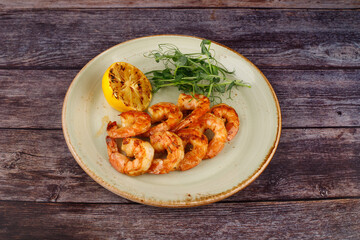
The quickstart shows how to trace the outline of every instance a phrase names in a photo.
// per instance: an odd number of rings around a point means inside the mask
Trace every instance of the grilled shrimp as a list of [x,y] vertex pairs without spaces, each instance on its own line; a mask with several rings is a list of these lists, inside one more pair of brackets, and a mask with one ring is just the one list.
[[107,130],[107,134],[112,138],[124,138],[138,135],[144,133],[150,129],[151,125],[151,118],[147,113],[139,111],[132,110],[127,112],[123,112],[119,115],[121,120],[121,125],[120,129],[117,125],[116,121],[112,122],[111,121],[108,123]]
[[[127,156],[120,153],[115,139],[108,136],[106,138],[107,149],[110,163],[115,169],[121,173],[124,173],[130,176],[135,176],[140,175],[147,172],[147,171],[151,165],[154,155],[154,150],[150,143],[141,140],[136,138],[123,138],[121,150],[125,152]],[[134,160],[131,160],[127,157],[134,157]]]
[[207,137],[202,133],[199,130],[190,128],[186,128],[178,131],[177,134],[182,140],[185,149],[188,144],[192,144],[192,149],[189,151],[185,153],[184,159],[180,162],[179,166],[179,170],[183,171],[186,170],[190,169],[196,166],[200,163],[207,153],[208,141]]
[[193,123],[194,123],[203,115],[210,110],[210,102],[208,98],[206,96],[202,95],[195,94],[195,96],[194,97],[190,95],[185,94],[181,93],[178,99],[178,106],[181,111],[192,110],[193,110],[190,114],[183,119],[173,130],[175,132],[183,128],[187,127]]
[[143,134],[144,136],[148,137],[156,132],[163,131],[171,130],[173,128],[180,122],[183,116],[182,112],[179,109],[175,104],[166,102],[161,102],[151,106],[148,110],[151,116],[152,122],[153,123],[159,122],[162,121],[161,123],[157,125],[150,128],[150,130]]
[[213,106],[210,111],[212,113],[216,116],[223,119],[225,122],[225,126],[228,134],[227,138],[227,142],[233,139],[237,133],[239,129],[239,124],[240,124],[238,115],[235,110],[235,109],[225,104],[219,104],[214,106]]
[[176,170],[180,162],[184,157],[184,147],[180,138],[175,133],[168,131],[161,132],[157,132],[150,136],[150,141],[154,149],[159,152],[166,150],[167,152],[167,159],[154,159],[148,171],[149,173],[158,174],[163,174],[168,173],[171,171]]
[[207,152],[204,158],[205,159],[207,159],[215,157],[223,148],[227,140],[227,132],[223,121],[222,120],[211,113],[207,113],[201,117],[191,128],[199,129],[203,134],[206,129],[210,129],[214,134],[214,137],[209,141]]

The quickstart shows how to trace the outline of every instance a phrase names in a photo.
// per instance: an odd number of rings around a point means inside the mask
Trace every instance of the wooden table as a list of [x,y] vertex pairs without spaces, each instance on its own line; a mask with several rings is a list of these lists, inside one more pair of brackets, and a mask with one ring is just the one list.
[[[0,4],[0,113],[0,239],[116,239],[120,238],[185,239],[360,239],[360,0],[338,1],[334,0],[306,1],[299,0],[267,1],[204,0],[199,2],[190,0],[174,1],[113,1],[77,0],[69,1],[31,0],[26,2],[2,0]],[[283,130],[277,151],[268,167],[258,179],[245,189],[222,201],[209,205],[187,209],[170,209],[151,207],[131,202],[108,191],[96,183],[79,167],[67,148],[61,128],[61,110],[66,91],[78,71],[93,57],[112,46],[130,39],[155,34],[181,34],[198,36],[222,43],[241,53],[260,68],[270,81],[279,99],[283,120]]]

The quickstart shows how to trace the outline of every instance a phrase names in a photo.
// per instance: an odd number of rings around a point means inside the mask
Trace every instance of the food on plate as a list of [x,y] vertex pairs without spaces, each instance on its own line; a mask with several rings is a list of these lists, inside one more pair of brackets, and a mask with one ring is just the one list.
[[151,121],[153,124],[156,123],[161,122],[161,123],[157,125],[150,128],[150,130],[143,134],[144,136],[148,137],[156,132],[170,130],[177,126],[178,124],[181,120],[183,116],[183,115],[179,108],[175,104],[166,102],[160,102],[148,108],[148,112],[150,113],[151,117]]
[[226,124],[225,126],[228,134],[227,139],[227,141],[230,141],[234,138],[237,133],[239,129],[239,124],[240,124],[238,115],[235,110],[235,109],[225,104],[218,104],[214,106],[213,106],[210,111],[212,113],[216,116],[223,119]]
[[167,155],[165,159],[157,158],[153,160],[151,165],[148,171],[150,173],[157,174],[161,174],[168,173],[171,171],[176,170],[180,162],[184,157],[184,147],[182,141],[178,135],[172,132],[168,131],[161,132],[157,132],[150,136],[150,142],[154,149],[158,152],[167,151]]
[[[225,143],[234,138],[238,131],[239,127],[239,120],[236,111],[231,107],[225,104],[220,104],[210,108],[210,101],[206,96],[197,94],[193,96],[185,94],[180,94],[177,105],[165,102],[161,102],[149,107],[150,114],[140,111],[131,111],[123,112],[119,115],[121,120],[121,125],[119,128],[116,122],[108,122],[106,141],[110,163],[117,171],[131,176],[135,176],[146,173],[157,174],[165,174],[177,170],[186,171],[200,164],[202,160],[212,158],[219,154],[224,147]],[[126,155],[120,153],[117,144],[116,139],[122,139],[122,145],[121,149]],[[205,131],[208,129],[213,132],[213,137],[206,136]],[[187,111],[192,111],[189,115],[185,116]],[[134,160],[130,160],[129,157],[134,157]],[[150,125],[157,123],[159,125]]]
[[151,125],[151,117],[145,112],[144,112],[132,110],[127,112],[123,112],[119,115],[121,120],[121,127],[119,128],[116,122],[117,121],[112,122],[110,121],[107,126],[107,133],[110,137],[115,138],[123,138],[135,136],[146,132],[150,129]]
[[196,94],[193,96],[185,94],[180,94],[179,98],[178,99],[178,106],[181,111],[193,110],[192,111],[192,112],[183,119],[174,129],[174,131],[177,131],[190,125],[195,122],[198,119],[205,113],[209,111],[210,107],[210,103],[209,99],[205,96]]
[[151,84],[147,78],[139,69],[132,65],[128,63],[122,62],[115,62],[107,69],[103,76],[102,81],[102,87],[104,95],[106,99],[110,106],[117,110],[121,112],[132,110],[144,111],[149,105],[152,97],[152,89]]
[[250,84],[246,83],[241,80],[235,79],[234,71],[230,71],[215,58],[215,51],[210,48],[212,41],[204,39],[200,44],[200,51],[196,53],[182,53],[178,47],[172,44],[166,43],[158,44],[159,50],[154,50],[145,55],[147,57],[152,58],[157,62],[161,61],[164,65],[165,69],[159,70],[154,70],[146,73],[152,84],[154,93],[160,89],[165,87],[174,86],[178,88],[181,92],[195,94],[201,94],[207,96],[211,102],[221,99],[221,94],[228,92],[230,99],[231,97],[231,90],[235,87],[241,86],[251,88]]
[[206,136],[197,129],[188,128],[184,128],[175,133],[180,137],[183,143],[184,149],[186,149],[187,145],[191,145],[191,149],[185,153],[184,159],[180,162],[179,166],[179,170],[184,171],[192,168],[198,165],[206,155],[208,146],[208,140]]
[[[122,142],[121,150],[125,152],[127,156],[120,153],[115,139],[108,136],[106,138],[107,149],[110,163],[115,169],[121,173],[124,173],[130,176],[137,176],[147,172],[153,161],[154,153],[154,149],[149,142],[144,141],[136,138],[124,138]],[[131,160],[127,157],[134,157],[134,160]]]
[[193,128],[197,129],[204,134],[205,130],[209,129],[214,133],[214,137],[209,141],[206,155],[205,155],[204,159],[212,158],[216,156],[223,148],[224,147],[226,142],[227,142],[227,133],[223,120],[210,113],[206,113],[193,125],[190,127]]

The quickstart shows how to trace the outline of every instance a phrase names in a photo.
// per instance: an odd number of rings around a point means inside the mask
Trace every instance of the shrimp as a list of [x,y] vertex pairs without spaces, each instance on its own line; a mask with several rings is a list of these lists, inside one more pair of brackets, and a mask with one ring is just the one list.
[[[136,138],[123,138],[121,150],[126,153],[127,157],[119,152],[119,150],[115,139],[107,136],[106,141],[110,164],[120,173],[124,173],[130,176],[137,176],[146,173],[151,165],[154,155],[154,150],[150,143],[141,140]],[[131,161],[128,157],[131,157],[134,157],[135,159]]]
[[159,174],[163,174],[168,173],[171,171],[176,170],[180,162],[184,157],[184,147],[180,138],[175,133],[168,131],[161,132],[157,132],[150,136],[150,142],[155,150],[156,151],[162,151],[167,150],[167,159],[154,159],[147,173]]
[[121,120],[121,125],[120,129],[117,125],[116,121],[112,122],[110,121],[107,126],[107,134],[112,138],[124,138],[138,135],[144,133],[150,129],[151,125],[151,118],[147,113],[139,111],[132,110],[127,112],[123,112],[119,115]]
[[175,104],[166,102],[161,102],[149,107],[149,109],[148,110],[150,114],[152,119],[152,123],[154,123],[162,121],[164,121],[159,124],[150,128],[150,130],[143,134],[144,136],[148,137],[156,132],[163,131],[171,130],[173,128],[180,122],[183,116],[182,112],[179,109]]
[[185,94],[181,93],[178,99],[178,106],[181,111],[189,110],[193,110],[190,114],[183,119],[173,130],[174,132],[178,131],[183,128],[187,127],[193,123],[194,123],[203,115],[210,110],[210,102],[208,98],[206,96],[202,95],[195,94],[195,96],[194,97],[190,95]]
[[179,166],[179,170],[183,171],[186,170],[190,169],[196,166],[200,163],[207,153],[208,141],[207,137],[202,133],[199,130],[190,128],[185,128],[177,132],[177,134],[182,140],[185,149],[188,143],[192,145],[192,149],[186,153],[185,154],[184,159],[180,162]]
[[239,125],[240,123],[238,115],[235,110],[235,109],[225,104],[219,104],[214,106],[213,106],[210,111],[212,113],[216,116],[223,119],[225,122],[225,126],[228,134],[227,138],[227,142],[233,139],[237,133],[239,129]]
[[222,120],[211,113],[207,113],[201,117],[196,124],[190,127],[192,128],[199,129],[203,134],[206,129],[210,129],[214,134],[214,137],[209,141],[207,152],[204,158],[205,159],[207,159],[215,157],[223,148],[227,140],[227,132],[223,121]]

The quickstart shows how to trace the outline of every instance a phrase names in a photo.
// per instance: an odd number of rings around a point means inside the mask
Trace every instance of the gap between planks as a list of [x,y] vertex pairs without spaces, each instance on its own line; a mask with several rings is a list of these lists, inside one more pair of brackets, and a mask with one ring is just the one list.
[[315,11],[317,10],[322,11],[360,11],[360,3],[359,6],[353,6],[347,8],[343,6],[338,8],[320,7],[297,7],[293,8],[289,7],[234,7],[189,7],[191,6],[185,7],[107,7],[109,8],[103,7],[94,8],[84,7],[69,7],[59,8],[55,7],[43,8],[9,8],[1,9],[0,12],[21,11],[77,11],[77,10],[81,11],[94,10],[98,11],[119,10],[177,10],[205,10],[203,9],[212,10],[222,9],[237,10],[235,9],[250,10],[285,10],[304,11],[308,10]]
[[[307,127],[282,127],[282,130],[286,130],[289,129],[293,130],[302,129],[355,129],[360,128],[360,126],[311,126]],[[32,127],[26,128],[6,128],[0,127],[0,130],[23,130],[28,131],[26,130],[33,131],[61,131],[64,129],[60,128],[30,128]]]
[[[242,203],[246,204],[255,203],[265,204],[288,203],[295,203],[314,202],[333,201],[333,202],[337,201],[356,200],[360,200],[360,196],[351,196],[347,197],[340,197],[318,198],[311,198],[301,199],[303,198],[295,199],[289,199],[267,200],[251,200],[229,201],[223,201],[223,200],[216,202],[204,205],[203,206],[211,205],[216,204],[227,204]],[[46,204],[69,205],[139,205],[152,206],[148,205],[139,203],[128,200],[128,202],[117,202],[119,203],[113,202],[72,202],[60,201],[62,202],[54,201],[37,201],[15,200],[0,200],[0,203],[25,203]],[[168,208],[183,208],[181,207],[165,207]],[[195,207],[201,207],[200,205]],[[188,206],[184,208],[189,208]],[[194,207],[189,207],[192,208]]]
[[1,6],[5,9],[81,9],[85,8],[90,9],[101,9],[118,8],[135,9],[154,8],[169,9],[200,8],[254,8],[269,9],[278,8],[282,9],[286,8],[291,9],[355,9],[360,7],[360,2],[355,0],[321,0],[317,1],[291,0],[281,0],[272,1],[260,0],[256,1],[250,0],[239,1],[231,0],[205,0],[201,1],[185,0],[176,1],[150,0],[142,0],[144,1],[134,0],[127,1],[123,0],[117,1],[111,0],[104,2],[92,0],[59,1],[39,0],[32,0],[24,2],[24,1],[3,0]]
[[[257,65],[257,67],[261,70],[259,71],[272,70],[285,70],[306,71],[312,71],[327,70],[331,71],[342,70],[358,70],[360,69],[360,65],[358,66],[304,66],[281,66],[277,67],[265,66]],[[4,67],[0,66],[0,70],[18,71],[21,70],[28,71],[26,70],[41,71],[46,71],[67,70],[75,70],[79,71],[83,68],[75,67],[62,67],[62,66],[55,68],[51,66],[48,67],[44,66],[20,66],[22,67],[17,66],[11,67],[12,66],[6,67]]]

